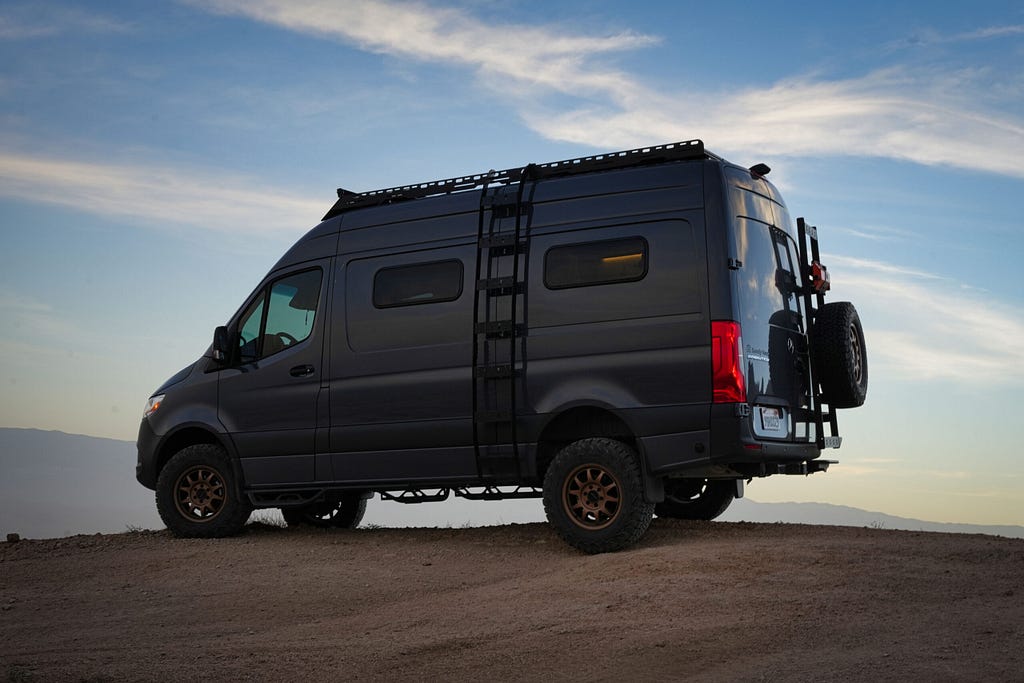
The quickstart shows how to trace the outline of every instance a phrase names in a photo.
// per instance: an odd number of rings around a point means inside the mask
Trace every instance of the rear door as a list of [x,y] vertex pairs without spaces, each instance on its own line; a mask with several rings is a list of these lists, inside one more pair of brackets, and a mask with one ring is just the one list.
[[797,436],[796,423],[802,410],[809,406],[810,381],[808,367],[805,318],[799,291],[799,268],[798,251],[786,207],[772,199],[766,181],[752,179],[748,171],[727,168],[736,267],[733,273],[733,285],[742,333],[748,402],[753,406],[752,425],[755,434],[762,438],[790,440]]

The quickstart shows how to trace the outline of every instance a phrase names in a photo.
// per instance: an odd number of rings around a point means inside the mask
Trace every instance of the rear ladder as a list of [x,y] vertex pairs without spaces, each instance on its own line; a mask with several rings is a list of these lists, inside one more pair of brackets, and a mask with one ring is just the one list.
[[[807,338],[808,356],[811,361],[811,418],[815,426],[815,438],[819,449],[832,448],[839,448],[841,444],[836,412],[823,392],[814,365],[813,330],[818,311],[824,304],[824,294],[828,287],[824,269],[820,263],[819,247],[816,227],[807,225],[803,217],[798,217],[797,222],[803,297],[808,323]],[[825,434],[825,425],[829,426],[829,435]]]

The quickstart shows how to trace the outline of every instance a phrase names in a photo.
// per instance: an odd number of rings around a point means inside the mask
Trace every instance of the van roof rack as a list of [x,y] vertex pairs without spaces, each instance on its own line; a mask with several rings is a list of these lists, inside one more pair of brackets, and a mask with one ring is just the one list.
[[705,151],[702,140],[692,140],[601,154],[498,171],[492,170],[485,173],[358,193],[338,187],[338,199],[322,220],[327,220],[348,210],[463,191],[491,184],[510,184],[520,181],[524,173],[529,173],[535,178],[546,178],[668,162],[687,159],[719,158]]

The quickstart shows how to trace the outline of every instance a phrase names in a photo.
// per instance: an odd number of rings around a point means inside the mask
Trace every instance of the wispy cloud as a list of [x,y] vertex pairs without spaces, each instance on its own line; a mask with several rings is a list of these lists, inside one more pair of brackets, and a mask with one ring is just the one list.
[[43,340],[48,343],[58,339],[66,343],[80,338],[79,331],[65,316],[59,314],[51,305],[26,294],[7,288],[1,288],[0,293],[0,312],[3,316],[5,323],[0,339],[17,337],[23,340],[30,340],[38,344]]
[[[737,92],[699,92],[690,87],[678,95],[663,86],[646,84],[634,75],[612,67],[598,57],[609,52],[649,47],[658,43],[658,38],[621,29],[604,36],[575,35],[557,26],[527,26],[484,23],[463,10],[377,0],[337,4],[308,0],[203,0],[198,6],[249,18],[299,32],[346,42],[365,50],[413,60],[447,63],[472,69],[487,83],[515,100],[525,122],[547,138],[603,148],[626,147],[697,137],[715,141],[715,149],[725,152],[754,149],[770,155],[847,155],[887,157],[930,165],[945,165],[1024,177],[1024,126],[1019,117],[984,111],[970,93],[984,94],[987,83],[970,81],[981,74],[911,71],[896,68],[880,70],[858,78],[832,80],[803,76]],[[1020,26],[1001,26],[964,33],[977,38],[1015,34]],[[576,104],[552,103],[544,97],[552,93],[574,96]]]
[[9,289],[4,288],[0,290],[0,310],[8,314],[12,312],[47,313],[53,309],[50,305],[27,296],[21,295]]
[[957,33],[944,33],[934,29],[928,28],[916,31],[913,35],[896,43],[891,44],[890,47],[913,47],[970,42],[1024,35],[1024,24],[990,26]]
[[161,223],[172,222],[223,232],[240,232],[248,234],[292,233],[301,232],[316,223],[330,205],[331,197],[311,197],[283,193],[279,190],[262,186],[258,181],[234,174],[203,170],[136,164],[109,164],[0,152],[0,196],[21,200],[61,205],[102,215],[126,217]]
[[191,4],[221,13],[239,15],[302,33],[343,40],[368,51],[424,61],[444,62],[473,68],[484,78],[505,77],[514,79],[516,85],[538,87],[559,92],[600,94],[630,86],[630,79],[623,73],[590,66],[589,61],[594,55],[649,46],[658,42],[658,38],[623,30],[603,36],[569,35],[563,31],[530,25],[503,25],[481,21],[458,9],[438,8],[419,3],[364,0],[357,2],[327,3],[314,0],[196,0]]
[[76,8],[67,8],[41,3],[10,4],[0,10],[0,40],[20,40],[50,37],[72,33],[121,33],[130,30],[130,26],[106,16]]
[[902,242],[919,237],[916,233],[907,230],[885,226],[867,226],[855,227],[833,226],[831,230],[844,233],[858,238],[872,242],[890,243],[893,242]]
[[909,271],[891,264],[860,259],[832,258],[833,270],[841,272],[842,292],[855,300],[866,326],[869,366],[883,367],[886,375],[917,380],[949,379],[976,384],[1024,384],[1024,347],[1012,341],[1024,337],[1024,311],[997,303],[964,289],[948,279],[917,271]]
[[1024,24],[1017,24],[1015,25],[992,26],[954,35],[953,40],[974,40],[995,38],[1019,35],[1024,35]]
[[837,155],[885,157],[925,164],[975,169],[1024,178],[1024,168],[1018,160],[1024,155],[1024,125],[1020,120],[974,109],[962,99],[963,88],[951,90],[943,84],[953,76],[937,73],[914,73],[889,68],[859,78],[833,81],[795,78],[737,93],[688,93],[685,98],[646,91],[643,96],[618,97],[611,93],[615,106],[532,115],[529,120],[535,128],[549,137],[594,145],[603,141],[628,146],[653,140],[698,137],[714,140],[716,149],[731,151],[755,149],[774,156],[799,155]]

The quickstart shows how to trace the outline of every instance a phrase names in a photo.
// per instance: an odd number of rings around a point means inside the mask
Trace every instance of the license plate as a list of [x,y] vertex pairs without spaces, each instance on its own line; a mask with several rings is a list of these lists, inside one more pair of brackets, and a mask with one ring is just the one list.
[[757,410],[759,410],[762,429],[767,432],[784,433],[784,428],[782,417],[782,411],[778,408],[768,408],[762,407]]

